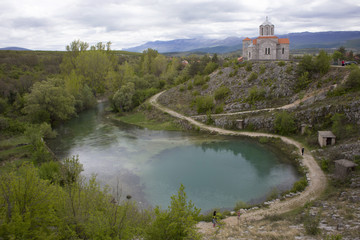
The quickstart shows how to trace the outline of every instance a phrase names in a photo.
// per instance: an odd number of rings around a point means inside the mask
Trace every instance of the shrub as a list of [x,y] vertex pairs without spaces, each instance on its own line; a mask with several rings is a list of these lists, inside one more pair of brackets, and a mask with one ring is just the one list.
[[251,62],[247,62],[245,69],[245,70],[249,72],[252,71],[252,63]]
[[204,70],[204,74],[209,74],[216,70],[218,68],[218,64],[214,62],[209,62],[206,66]]
[[301,179],[294,183],[293,187],[290,191],[290,192],[294,192],[294,193],[303,191],[306,187],[308,184],[306,178],[307,177],[302,177]]
[[281,66],[285,66],[285,62],[284,61],[280,61],[279,63],[278,61],[278,66],[283,67]]
[[223,86],[219,88],[215,91],[214,96],[216,100],[220,100],[225,98],[229,95],[230,91],[231,90],[227,87],[225,86]]
[[194,81],[193,81],[195,86],[199,86],[205,84],[206,82],[206,80],[204,79],[205,78],[199,75],[197,75],[194,77]]
[[311,81],[310,77],[309,76],[309,72],[303,72],[296,83],[295,87],[295,91],[298,92],[307,88]]
[[219,114],[223,112],[223,104],[222,104],[218,106],[216,106],[215,111],[216,114]]
[[251,104],[253,104],[258,101],[260,101],[264,99],[265,99],[265,90],[263,88],[259,89],[256,86],[252,87],[249,91],[249,96],[247,97],[247,101]]
[[360,67],[359,69],[356,65],[355,67],[352,67],[352,69],[347,80],[345,84],[346,88],[353,90],[360,90]]
[[285,111],[283,111],[278,113],[277,113],[275,117],[275,121],[274,125],[275,131],[281,135],[288,135],[295,132],[296,128],[294,117],[293,115]]
[[261,64],[260,67],[260,71],[259,72],[260,74],[264,74],[266,69],[265,65]]
[[192,90],[193,89],[193,85],[190,81],[187,86],[188,91],[189,90]]
[[214,106],[214,101],[213,97],[208,95],[209,96],[198,96],[196,99],[197,112],[200,113],[205,113],[212,110]]
[[313,216],[309,213],[309,210],[308,210],[305,215],[304,220],[304,227],[307,234],[312,235],[316,235],[319,233],[320,233],[319,225],[320,221],[320,217],[319,215]]
[[185,90],[185,86],[183,85],[182,84],[179,88],[179,91],[182,92]]
[[256,72],[252,72],[249,77],[248,80],[250,82],[257,79],[258,78],[258,74]]
[[321,159],[321,168],[324,172],[328,172],[329,170],[329,161],[326,159]]
[[292,65],[290,65],[287,67],[285,72],[288,74],[290,74],[291,73],[293,69]]
[[206,90],[209,86],[206,82],[203,86],[202,84],[202,90]]

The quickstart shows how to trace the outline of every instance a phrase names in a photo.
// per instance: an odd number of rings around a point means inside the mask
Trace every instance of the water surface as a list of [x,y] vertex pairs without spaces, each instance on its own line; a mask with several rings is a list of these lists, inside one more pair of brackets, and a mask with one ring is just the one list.
[[262,199],[273,189],[288,190],[299,177],[294,167],[287,163],[282,162],[274,153],[251,140],[240,138],[209,135],[185,132],[167,131],[154,131],[145,129],[132,125],[108,119],[104,113],[104,104],[99,104],[98,108],[81,113],[78,118],[72,120],[57,128],[59,135],[55,140],[49,141],[49,146],[60,159],[74,155],[79,155],[80,162],[84,165],[83,176],[90,177],[93,173],[101,183],[120,187],[124,196],[129,195],[145,206],[152,205],[159,205],[165,209],[169,204],[171,195],[176,193],[182,183],[185,187],[186,193],[196,206],[206,211],[216,207],[221,208],[232,208],[238,200],[246,202]]

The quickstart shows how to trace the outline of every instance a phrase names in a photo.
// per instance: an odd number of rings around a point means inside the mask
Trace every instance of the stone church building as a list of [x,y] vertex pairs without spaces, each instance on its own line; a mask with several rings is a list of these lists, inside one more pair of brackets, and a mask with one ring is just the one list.
[[266,16],[266,21],[259,26],[259,36],[255,39],[245,38],[243,41],[243,55],[244,59],[251,60],[289,60],[289,38],[279,38],[274,35],[274,30],[275,28],[273,24],[269,22]]

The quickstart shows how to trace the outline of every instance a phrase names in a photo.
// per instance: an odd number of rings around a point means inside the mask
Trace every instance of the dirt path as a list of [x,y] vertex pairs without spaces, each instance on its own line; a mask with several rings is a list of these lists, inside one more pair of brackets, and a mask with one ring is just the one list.
[[[241,216],[241,220],[255,220],[262,219],[264,216],[283,213],[291,210],[303,205],[307,202],[315,199],[320,196],[320,195],[326,187],[327,181],[326,177],[312,156],[306,148],[305,151],[302,162],[308,169],[308,176],[310,179],[309,184],[301,194],[283,201],[276,202],[270,205],[269,208],[249,211]],[[164,92],[162,92],[155,95],[150,99],[150,103],[157,108],[177,118],[185,120],[194,125],[211,132],[223,135],[225,135],[259,137],[277,137],[281,138],[283,142],[294,145],[301,153],[302,145],[298,142],[289,138],[282,136],[272,134],[251,132],[242,132],[227,130],[206,125],[172,110],[161,105],[157,102],[157,98]],[[198,226],[200,232],[212,231],[212,223],[200,223]],[[237,217],[229,217],[223,220],[228,225],[237,225]]]

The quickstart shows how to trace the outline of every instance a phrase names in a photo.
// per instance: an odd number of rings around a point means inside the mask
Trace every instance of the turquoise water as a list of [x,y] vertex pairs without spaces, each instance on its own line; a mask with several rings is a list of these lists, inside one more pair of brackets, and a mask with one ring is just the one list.
[[237,201],[253,202],[262,199],[273,189],[288,190],[299,177],[295,169],[292,165],[283,162],[272,152],[260,145],[247,139],[171,131],[153,131],[120,122],[109,120],[104,113],[102,103],[97,108],[80,114],[78,118],[72,120],[56,128],[59,134],[56,139],[48,142],[49,146],[60,159],[74,155],[79,155],[80,162],[84,165],[83,176],[88,177],[95,173],[98,179],[103,185],[107,184],[113,187],[120,186],[123,196],[131,195],[133,200],[137,201],[145,207],[158,205],[165,208],[169,205],[171,195],[176,193],[182,183],[189,198],[204,211],[214,208],[233,208]]

